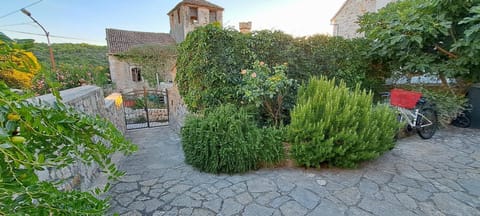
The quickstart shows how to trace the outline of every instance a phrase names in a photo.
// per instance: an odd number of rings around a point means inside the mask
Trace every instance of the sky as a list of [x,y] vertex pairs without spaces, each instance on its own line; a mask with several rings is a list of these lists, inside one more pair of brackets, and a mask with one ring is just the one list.
[[[168,12],[175,7],[180,0],[2,0],[0,11],[0,31],[11,38],[18,39],[32,38],[37,42],[47,42],[43,30],[19,10],[25,7],[38,22],[49,32],[51,43],[86,43],[100,45],[106,45],[105,34],[105,28],[113,28],[126,30],[170,33]],[[224,8],[223,20],[224,26],[238,29],[238,22],[252,21],[252,30],[279,30],[295,36],[306,36],[316,34],[331,34],[333,29],[330,24],[330,20],[340,8],[345,0],[208,0]]]

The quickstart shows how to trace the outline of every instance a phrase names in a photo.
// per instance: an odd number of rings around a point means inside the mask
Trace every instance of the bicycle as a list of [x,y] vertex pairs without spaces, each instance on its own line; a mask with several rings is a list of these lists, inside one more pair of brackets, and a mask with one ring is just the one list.
[[415,129],[419,136],[423,139],[430,139],[435,133],[438,125],[437,116],[434,104],[430,103],[423,97],[421,93],[417,92],[400,89],[393,89],[389,92],[387,92],[382,95],[388,99],[391,106],[396,108],[398,112],[398,121],[407,123],[407,130]]

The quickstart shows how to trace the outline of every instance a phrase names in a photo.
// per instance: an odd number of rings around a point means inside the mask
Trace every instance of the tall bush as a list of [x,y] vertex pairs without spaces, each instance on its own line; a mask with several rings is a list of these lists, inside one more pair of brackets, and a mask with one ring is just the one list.
[[[377,91],[382,86],[387,75],[382,64],[373,61],[367,53],[368,44],[365,40],[359,39],[351,40],[338,37],[331,37],[324,35],[317,35],[310,37],[295,38],[280,31],[259,31],[246,35],[230,29],[226,29],[213,25],[197,28],[197,29],[189,34],[186,39],[178,48],[177,75],[176,79],[180,92],[189,108],[194,111],[225,103],[238,103],[242,95],[235,94],[240,89],[241,79],[239,72],[243,69],[248,69],[256,61],[263,62],[272,69],[279,65],[288,64],[285,73],[289,79],[294,79],[300,82],[306,82],[312,76],[326,76],[330,78],[334,77],[344,79],[348,87],[355,87],[356,83],[361,83],[363,88],[371,89]],[[294,96],[287,95],[284,99],[285,108],[290,110],[296,101]],[[295,93],[297,89],[289,89]]]
[[315,35],[310,37],[297,38],[294,43],[294,47],[289,64],[289,69],[288,73],[290,77],[300,80],[307,81],[312,76],[325,76],[329,78],[340,78],[344,80],[349,87],[354,87],[358,83],[362,83],[362,87],[366,87],[371,88],[372,79],[378,79],[377,73],[380,71],[373,70],[372,64],[366,52],[367,48],[367,43],[361,39],[344,39],[340,37],[333,37],[325,35]]
[[281,141],[274,138],[275,130],[271,129],[260,129],[256,127],[256,123],[244,109],[239,109],[233,105],[229,104],[227,105],[222,105],[216,108],[207,110],[204,115],[192,115],[188,117],[181,132],[183,149],[185,153],[186,162],[202,171],[214,173],[238,173],[258,168],[261,163],[276,163],[283,159],[283,149]]
[[319,78],[312,78],[307,85],[299,89],[297,104],[291,114],[291,124],[288,128],[288,138],[292,145],[292,155],[297,164],[308,167],[318,167],[322,163],[327,163],[335,166],[346,167],[354,167],[362,161],[376,158],[394,146],[394,137],[398,128],[398,124],[394,112],[384,106],[372,107],[373,99],[372,94],[360,89],[359,85],[353,90],[348,89],[344,81],[339,81],[337,86],[335,79],[328,80],[324,77]]
[[245,36],[238,32],[230,29],[223,29],[217,25],[211,24],[204,27],[200,27],[188,34],[187,38],[179,45],[178,50],[177,69],[176,82],[178,86],[185,103],[191,111],[196,111],[226,103],[238,103],[239,99],[237,93],[241,77],[239,72],[253,62],[253,57],[244,40]]
[[246,43],[249,48],[254,54],[257,60],[262,61],[271,66],[280,65],[291,62],[293,56],[295,56],[294,37],[283,32],[279,31],[262,30],[260,31],[255,31],[247,37]]

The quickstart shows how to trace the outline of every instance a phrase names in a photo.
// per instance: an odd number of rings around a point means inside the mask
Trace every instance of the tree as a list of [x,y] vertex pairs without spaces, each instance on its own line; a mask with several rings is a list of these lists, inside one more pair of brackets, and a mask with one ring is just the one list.
[[[108,201],[99,199],[90,192],[70,191],[61,190],[56,187],[65,179],[53,182],[40,180],[36,171],[47,169],[61,169],[79,161],[87,165],[94,163],[98,164],[100,170],[108,175],[110,181],[123,175],[111,161],[111,156],[117,152],[130,153],[136,150],[135,146],[123,137],[122,133],[110,122],[98,117],[93,117],[79,112],[62,104],[58,91],[52,89],[57,101],[52,106],[31,103],[27,100],[32,94],[19,95],[9,88],[20,84],[27,88],[33,76],[40,67],[34,55],[22,49],[29,43],[18,43],[0,40],[0,75],[2,79],[0,83],[0,215],[103,215],[109,207]],[[19,81],[18,77],[7,76],[11,72],[28,78]],[[3,81],[7,82],[11,86],[7,86]],[[103,191],[108,190],[108,184]],[[102,192],[99,188],[95,192]]]
[[462,78],[472,81],[479,81],[478,68],[479,64],[478,59],[480,47],[479,27],[480,19],[480,0],[405,0],[389,4],[375,13],[367,13],[359,19],[360,31],[365,33],[365,37],[371,41],[371,55],[388,62],[391,71],[399,72],[403,75],[415,74],[420,75],[426,74],[438,76],[444,85],[447,86],[447,78]]
[[2,33],[3,37],[0,40],[0,79],[1,79],[12,88],[29,89],[32,85],[32,80],[36,73],[37,74],[40,69],[40,65],[38,62],[36,57],[30,52],[24,50],[21,44],[17,44],[6,37]]
[[51,69],[48,47],[46,43],[33,43],[33,40],[17,40],[17,43],[28,44],[29,46],[28,50],[34,53],[41,65],[43,69],[34,77],[32,89],[39,94],[49,93],[51,87],[48,83],[49,80],[54,80],[60,83],[59,90],[67,89],[79,86],[83,84],[87,84],[96,85],[102,87],[107,87],[110,82],[110,76],[108,72],[108,63],[105,54],[107,50],[106,46],[98,46],[86,44],[72,44],[68,43],[56,44],[51,44],[55,54],[55,59],[57,63],[57,70],[53,72],[49,70]]
[[90,192],[70,191],[60,190],[55,186],[63,180],[52,182],[40,180],[35,171],[47,169],[59,169],[70,165],[78,161],[88,165],[94,163],[98,164],[100,169],[108,175],[110,180],[119,178],[123,173],[117,170],[110,157],[116,152],[131,153],[137,148],[124,138],[110,121],[78,112],[71,108],[67,107],[61,103],[58,92],[54,91],[57,98],[55,105],[51,106],[30,103],[26,100],[29,95],[21,96],[11,91],[8,86],[0,82],[0,215],[103,215],[109,206],[108,201],[99,199]]

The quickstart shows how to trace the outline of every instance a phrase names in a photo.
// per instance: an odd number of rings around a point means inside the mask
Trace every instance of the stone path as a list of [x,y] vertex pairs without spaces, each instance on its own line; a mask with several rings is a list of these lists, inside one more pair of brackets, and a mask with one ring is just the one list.
[[125,159],[119,167],[128,173],[120,182],[114,184],[110,193],[112,197],[110,214],[116,212],[122,215],[293,215],[395,215],[403,216],[414,215],[480,215],[480,130],[452,128],[440,131],[431,140],[421,140],[417,135],[400,140],[395,148],[378,159],[364,164],[360,168],[353,170],[327,169],[316,170],[312,169],[306,170],[301,168],[263,169],[240,175],[214,175],[199,172],[185,164],[179,137],[167,127],[145,129],[127,132],[127,137],[139,146],[139,151]]

